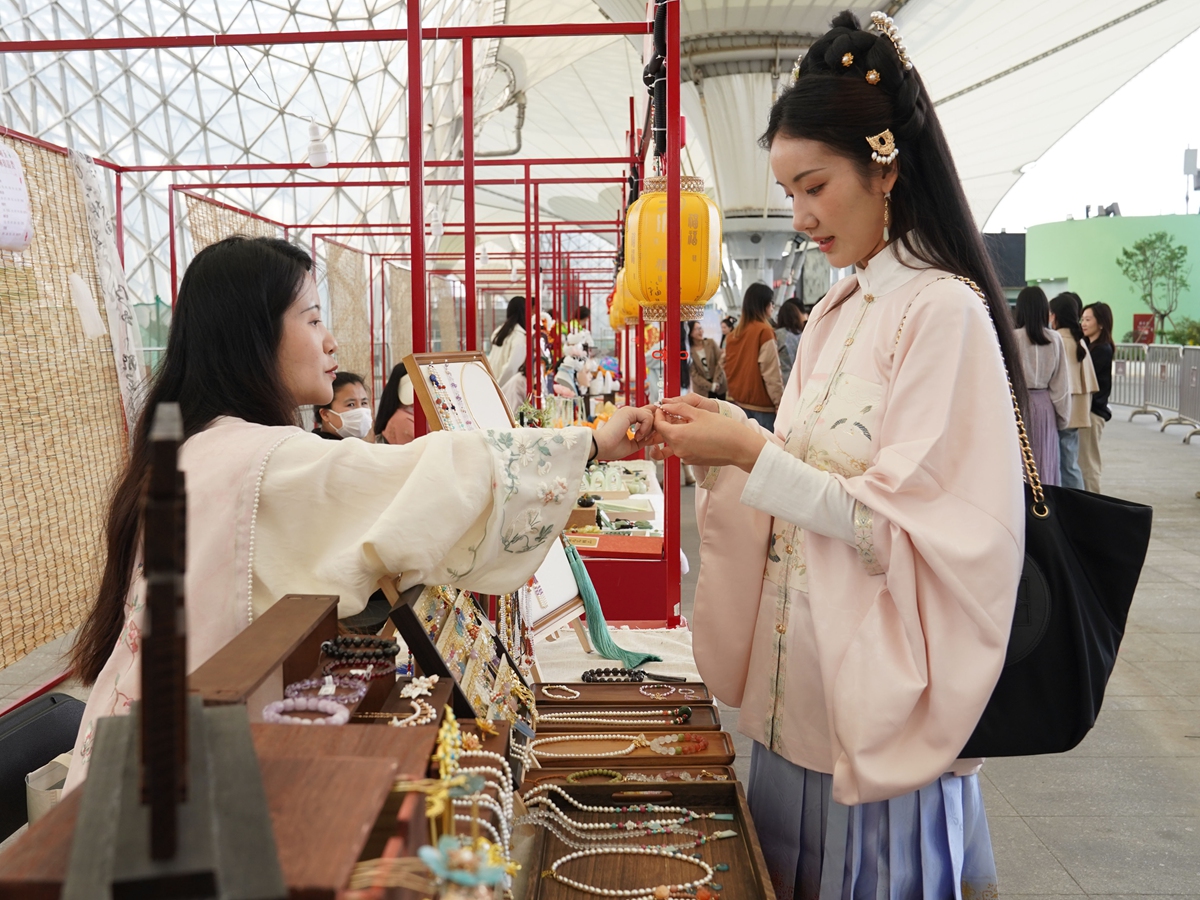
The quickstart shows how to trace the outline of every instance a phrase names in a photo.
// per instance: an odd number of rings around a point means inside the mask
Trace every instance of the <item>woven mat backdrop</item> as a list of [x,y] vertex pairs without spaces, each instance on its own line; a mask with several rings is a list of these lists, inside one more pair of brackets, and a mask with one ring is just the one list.
[[403,361],[406,356],[412,352],[412,304],[411,270],[389,263],[386,288],[388,300],[390,320],[390,357],[394,364]]
[[338,344],[337,356],[339,369],[361,375],[370,387],[372,380],[370,342],[370,329],[367,311],[368,286],[365,254],[327,241],[325,245],[325,273],[330,306],[329,327]]
[[126,433],[112,349],[108,333],[88,342],[68,288],[68,276],[75,272],[91,290],[101,317],[107,319],[79,187],[66,157],[19,141],[4,140],[21,158],[30,192],[35,236],[32,245],[20,255],[0,250],[0,352],[12,379],[0,396],[0,417],[9,425],[0,455],[4,476],[0,480],[0,667],[8,666],[42,644],[77,627],[91,604],[103,563],[103,521],[110,487],[126,457]]
[[452,284],[448,279],[433,275],[430,279],[430,302],[438,328],[437,340],[440,341],[438,348],[441,352],[457,351],[462,349],[459,336],[456,305]]
[[187,203],[187,221],[192,243],[193,255],[211,244],[233,235],[242,235],[250,237],[281,237],[281,231],[278,227],[255,218],[246,213],[227,208],[202,198],[185,195]]

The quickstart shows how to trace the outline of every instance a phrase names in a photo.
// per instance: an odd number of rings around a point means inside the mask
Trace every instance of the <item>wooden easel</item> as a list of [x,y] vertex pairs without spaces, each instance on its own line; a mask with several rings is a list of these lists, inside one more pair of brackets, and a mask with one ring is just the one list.
[[[557,640],[562,629],[569,625],[575,633],[585,653],[590,654],[592,650],[586,627],[582,619],[585,609],[582,597],[578,596],[544,618],[536,621],[530,627],[533,642],[543,639],[550,641]],[[543,680],[535,656],[535,661],[530,670],[535,681],[539,682]]]

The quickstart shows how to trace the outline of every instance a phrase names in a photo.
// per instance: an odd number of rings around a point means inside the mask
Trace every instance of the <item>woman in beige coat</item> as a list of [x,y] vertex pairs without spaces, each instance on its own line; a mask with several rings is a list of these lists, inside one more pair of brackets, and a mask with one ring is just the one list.
[[1097,391],[1099,386],[1080,324],[1080,310],[1077,296],[1067,291],[1050,300],[1050,325],[1062,338],[1066,357],[1071,405],[1067,426],[1059,431],[1060,453],[1060,484],[1064,487],[1083,489],[1084,483],[1078,459],[1080,437],[1078,429],[1091,427],[1090,412],[1092,394]]

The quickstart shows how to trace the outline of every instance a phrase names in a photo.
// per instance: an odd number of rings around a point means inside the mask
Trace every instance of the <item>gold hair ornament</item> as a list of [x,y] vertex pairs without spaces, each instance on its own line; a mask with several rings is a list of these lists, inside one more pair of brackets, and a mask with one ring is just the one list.
[[798,79],[800,74],[800,65],[805,55],[806,51],[803,51],[797,56],[791,74],[792,82],[793,86]]
[[854,60],[854,55],[850,52],[846,52],[841,59],[841,63],[843,67],[849,67],[853,64]]
[[865,78],[868,83],[872,85],[875,85],[879,83],[881,79],[880,73],[876,69],[871,69],[866,73]]
[[898,156],[898,149],[895,145],[894,137],[890,131],[886,129],[875,136],[869,136],[865,138],[872,149],[872,160],[881,165],[891,164]]
[[896,51],[903,68],[907,71],[913,68],[912,60],[908,55],[903,39],[892,17],[880,11],[871,13],[871,21],[876,30],[890,39]]

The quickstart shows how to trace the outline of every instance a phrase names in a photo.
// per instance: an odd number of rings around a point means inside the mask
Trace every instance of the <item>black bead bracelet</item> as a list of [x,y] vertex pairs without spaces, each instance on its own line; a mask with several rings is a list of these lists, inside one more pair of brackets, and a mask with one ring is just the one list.
[[588,683],[621,683],[642,682],[647,675],[644,671],[637,669],[611,668],[590,669],[582,673],[581,680]]

